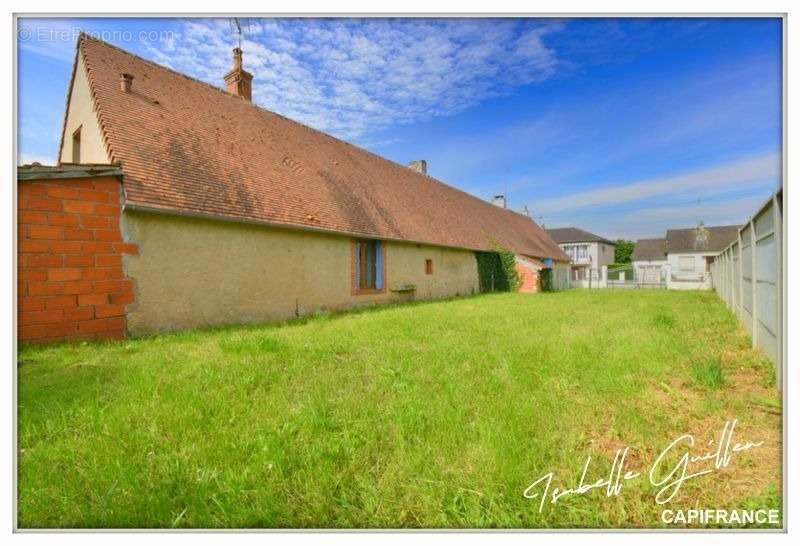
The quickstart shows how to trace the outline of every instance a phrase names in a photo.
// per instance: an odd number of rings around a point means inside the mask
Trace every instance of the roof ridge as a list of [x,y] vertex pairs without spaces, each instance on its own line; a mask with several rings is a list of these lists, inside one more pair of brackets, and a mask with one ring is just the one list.
[[251,101],[247,102],[217,86],[140,56],[108,42],[81,31],[78,41],[78,49],[82,40],[89,40],[116,50],[154,67],[165,70],[179,76],[212,89],[231,99],[238,101],[267,114],[273,115],[330,139],[337,141],[357,150],[368,154],[395,167],[408,170],[416,176],[424,177],[428,182],[432,181],[457,191],[485,205],[495,207],[525,218],[536,223],[531,217],[511,209],[497,207],[486,201],[462,189],[447,183],[433,176],[410,169],[406,166],[346,140],[342,139],[276,112],[267,109]]
[[[711,229],[734,228],[739,228],[743,224],[725,224],[721,225],[704,225],[703,227],[707,229]],[[667,232],[672,231],[680,231],[695,230],[699,226],[692,226],[694,227],[676,228],[669,228],[666,230]]]
[[[227,97],[243,103],[243,99],[228,92],[221,88],[199,79],[176,70],[167,66],[158,63],[103,40],[90,35],[81,31],[78,41],[80,45],[81,40],[89,40],[102,45],[116,50],[124,54],[157,68],[162,69],[189,80],[203,85],[220,93]],[[250,102],[251,105],[264,111],[271,113],[271,111],[262,108]]]

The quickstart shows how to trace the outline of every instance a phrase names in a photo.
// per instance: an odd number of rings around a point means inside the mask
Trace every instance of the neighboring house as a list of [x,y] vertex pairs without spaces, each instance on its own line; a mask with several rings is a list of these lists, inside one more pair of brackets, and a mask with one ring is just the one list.
[[[57,167],[31,167],[18,169],[20,340],[39,340],[120,336],[212,325],[283,319],[320,311],[415,299],[440,298],[474,293],[480,289],[475,251],[491,251],[498,245],[512,250],[524,267],[536,272],[542,267],[553,267],[555,278],[566,277],[569,259],[545,231],[528,217],[490,204],[426,175],[424,161],[406,167],[251,104],[252,76],[242,68],[242,50],[234,49],[234,68],[224,76],[227,92],[83,35],[79,39],[67,100]],[[526,278],[528,290],[537,287]]]
[[664,266],[668,263],[667,259],[666,246],[667,242],[665,238],[660,238],[656,239],[640,239],[636,241],[631,259],[635,278],[639,283],[648,284],[660,284],[664,278],[665,272]]
[[696,227],[691,228],[667,230],[665,239],[640,239],[636,243],[632,257],[632,262],[637,280],[647,283],[659,282],[662,278],[668,281],[667,285],[671,288],[710,288],[710,265],[718,254],[738,237],[739,226],[706,226],[701,223]]
[[575,227],[566,227],[564,228],[548,229],[547,232],[569,257],[571,265],[571,278],[574,282],[588,279],[592,270],[598,271],[604,266],[614,264],[616,243],[605,238]]
[[679,287],[693,288],[697,287],[710,288],[710,266],[716,256],[738,237],[739,225],[713,226],[706,226],[701,222],[697,227],[684,229],[672,229],[666,231],[666,246],[667,258],[672,282],[669,287],[681,288]]

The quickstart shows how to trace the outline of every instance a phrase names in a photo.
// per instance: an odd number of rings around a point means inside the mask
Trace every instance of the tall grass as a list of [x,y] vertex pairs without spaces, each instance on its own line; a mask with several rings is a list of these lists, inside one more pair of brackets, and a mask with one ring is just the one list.
[[696,383],[701,386],[713,389],[718,389],[724,387],[725,381],[723,371],[719,359],[708,359],[698,362],[693,362],[691,366],[692,377]]

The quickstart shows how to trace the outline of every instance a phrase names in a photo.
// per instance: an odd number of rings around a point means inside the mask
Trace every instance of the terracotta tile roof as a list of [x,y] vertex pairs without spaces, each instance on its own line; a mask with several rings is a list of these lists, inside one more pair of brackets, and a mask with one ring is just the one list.
[[636,241],[631,259],[632,261],[643,260],[666,260],[666,239],[662,238],[656,239],[640,239]]
[[738,237],[739,225],[729,225],[725,226],[704,226],[705,233],[702,233],[698,228],[676,229],[667,230],[666,234],[667,248],[667,253],[690,252],[720,252]]
[[546,231],[556,243],[598,242],[614,245],[617,244],[603,237],[575,227],[566,227],[562,228],[547,229]]
[[[490,249],[493,241],[526,256],[569,260],[547,233],[526,216],[494,206],[436,180],[264,109],[218,89],[84,35],[77,45],[85,62],[97,113],[111,159],[122,164],[127,204],[137,206],[366,236],[480,250]],[[131,93],[120,90],[121,73],[134,75]]]

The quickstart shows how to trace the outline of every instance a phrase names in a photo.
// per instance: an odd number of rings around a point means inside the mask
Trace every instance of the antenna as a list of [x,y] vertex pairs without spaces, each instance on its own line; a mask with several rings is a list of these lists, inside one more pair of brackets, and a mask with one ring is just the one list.
[[234,17],[235,18],[231,18],[231,22],[232,30],[234,25],[235,25],[237,36],[238,48],[241,49],[242,33],[240,22],[238,18]]
[[702,215],[701,210],[701,197],[697,197],[697,201],[698,217],[699,215],[698,221],[698,225],[702,225],[703,223]]
[[545,228],[544,221],[545,218],[544,215],[540,214],[531,213],[525,204],[524,211],[525,213],[530,219],[539,224],[539,226],[543,229]]

